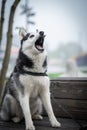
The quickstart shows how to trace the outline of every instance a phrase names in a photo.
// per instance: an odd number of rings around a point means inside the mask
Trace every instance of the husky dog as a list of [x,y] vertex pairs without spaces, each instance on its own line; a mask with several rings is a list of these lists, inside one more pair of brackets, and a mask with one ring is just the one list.
[[21,47],[19,51],[19,56],[18,56],[14,70],[9,79],[5,87],[3,94],[2,106],[1,108],[0,117],[5,121],[11,120],[15,122],[18,122],[22,120],[24,116],[26,128],[26,130],[35,130],[35,128],[33,124],[32,118],[35,119],[42,119],[41,113],[42,111],[42,104],[43,104],[49,117],[52,127],[60,127],[60,124],[56,119],[53,112],[51,104],[50,96],[50,92],[49,87],[50,89],[50,83],[49,78],[46,73],[47,69],[47,55],[46,50],[44,46],[44,38],[45,36],[43,31],[38,31],[38,30],[34,33],[27,33],[25,29],[21,28],[19,32],[19,35],[21,39]]

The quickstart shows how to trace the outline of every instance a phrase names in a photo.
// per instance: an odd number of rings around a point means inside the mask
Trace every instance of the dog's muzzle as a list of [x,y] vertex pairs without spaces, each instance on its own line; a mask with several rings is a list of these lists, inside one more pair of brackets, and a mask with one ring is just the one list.
[[38,39],[36,40],[35,45],[36,49],[41,52],[45,51],[44,50],[43,46],[44,40],[44,38],[45,36],[43,31],[40,31],[39,34],[40,35]]

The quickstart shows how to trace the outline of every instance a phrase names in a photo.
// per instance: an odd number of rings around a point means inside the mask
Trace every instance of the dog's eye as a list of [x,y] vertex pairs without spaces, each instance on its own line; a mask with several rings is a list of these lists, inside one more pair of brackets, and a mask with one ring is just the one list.
[[34,36],[35,35],[30,35],[30,38],[33,38]]

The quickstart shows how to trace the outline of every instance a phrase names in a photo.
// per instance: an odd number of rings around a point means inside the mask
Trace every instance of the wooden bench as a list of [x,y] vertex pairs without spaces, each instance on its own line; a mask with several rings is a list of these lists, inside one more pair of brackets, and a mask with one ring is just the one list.
[[64,113],[61,107],[58,106],[60,105],[64,108],[76,118],[81,119],[87,119],[87,78],[58,78],[56,79],[52,79],[51,82],[51,88],[52,98],[52,102],[55,114],[57,115],[55,116],[62,117],[70,117],[65,113]]
[[[52,104],[54,112],[59,121],[61,122],[62,126],[61,128],[52,128],[49,122],[47,115],[45,111],[43,113],[44,119],[41,121],[34,121],[35,127],[36,125],[36,130],[57,130],[55,129],[62,130],[79,130],[79,126],[76,122],[75,120],[79,121],[83,126],[86,126],[87,124],[87,79],[85,78],[58,78],[56,79],[51,79],[51,92]],[[16,124],[12,122],[4,122],[0,121],[0,130],[24,130],[25,128],[24,121],[20,122],[21,123]],[[74,118],[74,120],[72,119],[70,118]]]

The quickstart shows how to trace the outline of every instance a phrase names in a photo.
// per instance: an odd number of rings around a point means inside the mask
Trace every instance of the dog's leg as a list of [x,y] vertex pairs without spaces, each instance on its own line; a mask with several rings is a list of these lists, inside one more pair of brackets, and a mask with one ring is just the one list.
[[30,109],[29,100],[29,96],[27,95],[23,96],[20,96],[19,98],[20,104],[22,108],[25,120],[26,128],[26,130],[35,130],[35,128],[33,124],[33,122],[31,116]]
[[33,102],[31,99],[30,106],[32,117],[33,119],[42,120],[44,118],[41,116],[42,110],[42,103],[39,97],[38,98],[33,100]]
[[0,113],[0,116],[2,120],[4,120],[8,121],[9,120],[13,120],[15,122],[20,122],[23,117],[23,115],[20,107],[18,103],[15,98],[11,95],[10,94],[6,94],[6,96],[4,98]]
[[3,101],[0,113],[0,118],[5,121],[9,121],[10,119],[11,112],[10,114],[11,110],[11,96],[8,94],[6,94]]
[[60,127],[61,125],[57,120],[55,116],[54,115],[52,107],[50,98],[50,94],[48,90],[48,93],[47,90],[43,92],[42,92],[40,96],[41,96],[42,102],[45,108],[50,120],[52,127]]

